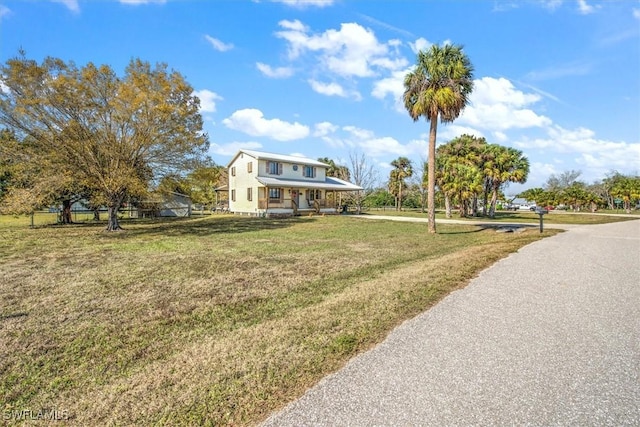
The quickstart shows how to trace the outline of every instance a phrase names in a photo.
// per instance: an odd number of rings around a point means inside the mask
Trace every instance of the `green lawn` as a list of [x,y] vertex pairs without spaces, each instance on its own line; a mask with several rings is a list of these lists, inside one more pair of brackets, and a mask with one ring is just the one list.
[[557,232],[550,230],[541,234],[534,230],[509,235],[468,225],[439,225],[437,235],[427,235],[425,224],[354,220],[348,216],[306,217],[287,219],[264,219],[225,215],[196,219],[164,221],[124,221],[125,232],[105,233],[103,224],[35,227],[4,216],[0,221],[0,397],[4,411],[55,409],[69,415],[69,425],[253,425],[301,394],[328,373],[340,368],[349,358],[382,340],[394,326],[428,308],[453,290],[463,286],[481,270],[524,245]]

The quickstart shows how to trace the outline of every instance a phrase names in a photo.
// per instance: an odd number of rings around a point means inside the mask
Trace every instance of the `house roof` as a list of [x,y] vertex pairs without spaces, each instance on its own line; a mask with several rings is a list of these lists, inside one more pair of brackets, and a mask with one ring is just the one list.
[[279,178],[267,177],[255,177],[262,184],[268,187],[278,187],[301,188],[319,189],[343,191],[347,191],[362,190],[363,188],[354,184],[339,179],[334,177],[326,177],[325,181],[320,181],[300,180]]
[[307,157],[299,156],[285,155],[241,149],[232,159],[227,166],[227,167],[231,166],[240,154],[244,153],[259,160],[270,160],[289,163],[325,167],[329,167],[329,165]]

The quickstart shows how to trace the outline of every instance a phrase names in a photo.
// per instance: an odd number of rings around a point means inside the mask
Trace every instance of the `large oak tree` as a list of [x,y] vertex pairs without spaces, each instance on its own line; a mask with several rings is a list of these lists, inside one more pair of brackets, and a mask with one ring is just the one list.
[[18,57],[9,60],[0,67],[0,123],[30,143],[30,155],[27,161],[47,167],[37,181],[49,182],[63,177],[72,181],[76,187],[90,189],[95,201],[107,206],[109,214],[107,230],[120,230],[117,212],[127,197],[145,194],[151,181],[165,175],[182,171],[202,156],[208,147],[208,136],[202,132],[202,119],[199,113],[199,99],[193,95],[193,89],[179,72],[167,70],[166,64],[151,65],[138,59],[131,60],[121,78],[107,65],[96,66],[90,63],[82,67],[54,58],[46,58],[40,63],[29,59],[21,52]]

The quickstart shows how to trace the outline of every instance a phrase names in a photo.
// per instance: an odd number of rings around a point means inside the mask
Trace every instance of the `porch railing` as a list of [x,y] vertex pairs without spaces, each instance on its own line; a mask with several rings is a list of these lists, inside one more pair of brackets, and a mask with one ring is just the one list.
[[[301,209],[305,209],[295,205],[294,201],[290,200],[275,200],[267,199],[263,198],[258,200],[258,209],[292,209],[296,210]],[[325,208],[330,208],[334,209],[338,207],[338,203],[332,200],[322,199],[317,200],[309,201],[309,206],[307,209],[313,209],[317,210]]]

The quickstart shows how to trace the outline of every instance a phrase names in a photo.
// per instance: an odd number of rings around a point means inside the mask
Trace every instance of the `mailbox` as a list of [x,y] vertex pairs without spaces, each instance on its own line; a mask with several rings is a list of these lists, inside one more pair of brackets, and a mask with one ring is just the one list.
[[536,207],[535,212],[535,213],[539,215],[539,225],[540,233],[544,232],[543,231],[543,215],[547,214],[549,212],[547,209],[540,207]]

